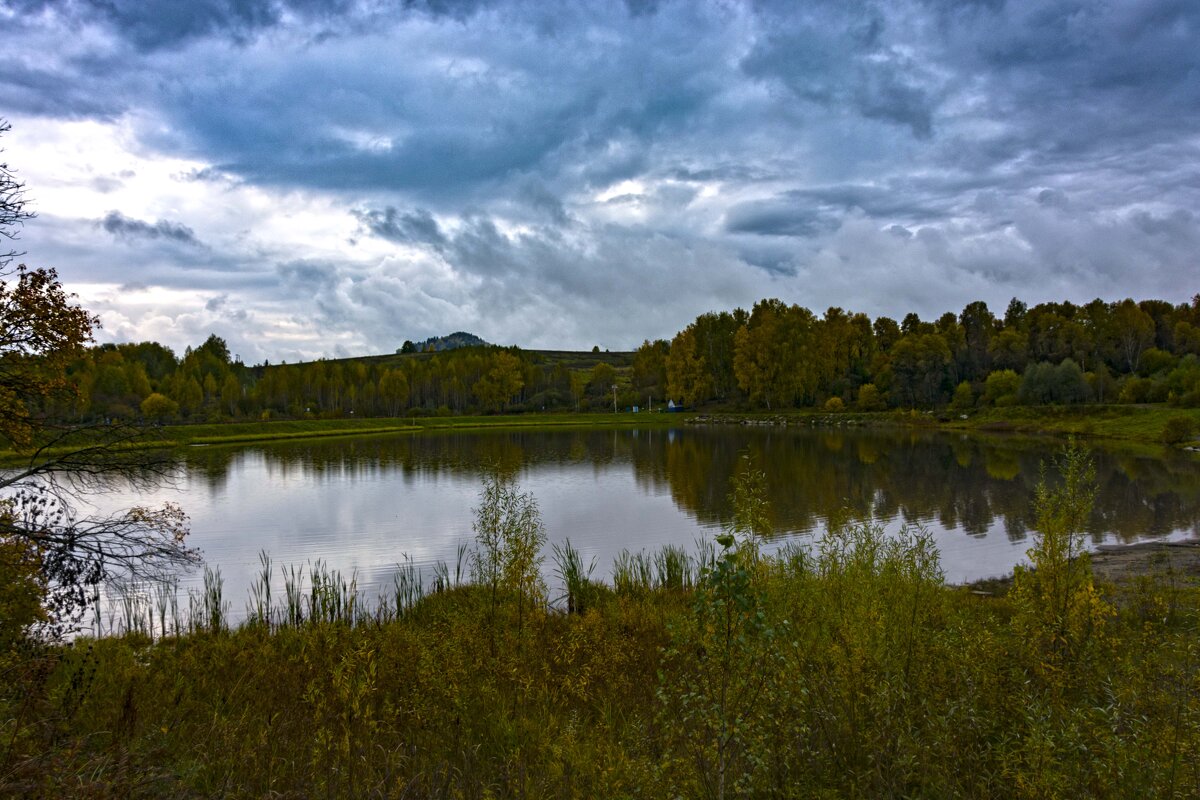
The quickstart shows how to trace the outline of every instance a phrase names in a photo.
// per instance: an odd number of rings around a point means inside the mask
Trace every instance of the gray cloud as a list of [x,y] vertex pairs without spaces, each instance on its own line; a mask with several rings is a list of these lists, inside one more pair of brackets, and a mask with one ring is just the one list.
[[356,210],[352,213],[370,233],[392,242],[401,243],[427,244],[437,246],[443,245],[446,241],[436,221],[428,210],[420,209],[403,213],[390,206],[382,210]]
[[[146,221],[111,212],[97,223],[115,237],[187,247],[140,247],[118,268],[97,257],[94,235],[46,213],[37,222],[55,233],[43,247],[65,274],[156,286],[237,295],[245,326],[270,343],[269,319],[319,320],[339,348],[387,350],[398,327],[414,338],[461,328],[521,344],[626,346],[676,329],[698,313],[776,295],[813,306],[838,305],[879,313],[940,313],[979,298],[1000,307],[1015,293],[1031,300],[1155,294],[1182,301],[1191,295],[1200,203],[1200,51],[1200,6],[1184,0],[1119,0],[1109,3],[916,0],[750,4],[608,1],[550,7],[537,0],[352,2],[348,0],[231,0],[39,3],[17,0],[5,22],[15,57],[0,77],[0,101],[20,130],[23,119],[120,125],[126,148],[137,157],[185,159],[175,190],[209,192],[211,210],[187,220],[203,232],[230,229],[220,210],[230,194],[254,193],[244,231],[200,248],[192,228],[168,220]],[[287,240],[293,204],[348,223],[330,234],[348,249],[314,256]],[[105,174],[100,164],[86,186],[121,205],[138,180]],[[230,308],[214,300],[178,331],[227,322]],[[315,356],[326,345],[291,328],[278,347]],[[380,240],[405,246],[382,258]]]
[[115,210],[109,212],[102,218],[96,224],[115,237],[129,239],[165,240],[195,246],[201,246],[201,242],[197,239],[193,230],[184,224],[167,220],[159,220],[153,223],[128,217]]
[[726,217],[725,230],[731,233],[743,233],[772,236],[811,237],[834,230],[839,226],[838,220],[811,208],[807,208],[794,202],[764,201],[754,201],[731,208]]

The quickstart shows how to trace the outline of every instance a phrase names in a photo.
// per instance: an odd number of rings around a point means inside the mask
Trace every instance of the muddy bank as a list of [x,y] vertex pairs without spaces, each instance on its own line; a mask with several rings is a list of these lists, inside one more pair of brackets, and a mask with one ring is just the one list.
[[1169,573],[1193,583],[1200,583],[1200,537],[1183,541],[1171,542],[1145,542],[1132,545],[1103,545],[1092,554],[1091,561],[1094,574],[1100,578],[1112,581],[1120,581],[1147,575],[1164,575]]
[[[1093,573],[1100,582],[1122,583],[1146,576],[1170,577],[1180,585],[1200,586],[1200,538],[1172,542],[1154,541],[1128,545],[1103,545],[1089,554]],[[1004,595],[1011,587],[1014,577],[1010,574],[1005,576],[989,578],[969,583],[964,586],[975,594],[987,596]]]

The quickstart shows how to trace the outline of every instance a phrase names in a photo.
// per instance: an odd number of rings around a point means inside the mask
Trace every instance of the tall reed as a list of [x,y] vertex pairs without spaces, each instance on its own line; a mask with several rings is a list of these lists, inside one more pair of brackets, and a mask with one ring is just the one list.
[[623,549],[616,557],[613,568],[613,582],[615,590],[619,593],[646,593],[653,587],[653,566],[651,558],[643,551],[633,554],[627,549]]
[[595,568],[595,559],[594,555],[585,568],[581,553],[566,539],[561,546],[557,542],[552,545],[555,573],[564,586],[564,593],[558,600],[566,600],[568,613],[580,613],[585,610],[595,592],[591,580],[591,576]]

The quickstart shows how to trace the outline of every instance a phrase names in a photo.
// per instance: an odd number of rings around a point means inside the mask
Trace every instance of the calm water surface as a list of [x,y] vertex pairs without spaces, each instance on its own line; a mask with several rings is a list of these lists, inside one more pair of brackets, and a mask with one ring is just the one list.
[[[168,500],[180,503],[191,517],[191,543],[222,573],[235,616],[242,612],[262,549],[279,565],[324,561],[328,567],[357,574],[359,590],[370,599],[390,588],[396,563],[408,556],[430,577],[438,559],[454,563],[459,544],[473,541],[471,525],[484,473],[496,469],[536,495],[551,543],[569,539],[588,558],[595,556],[597,577],[607,577],[620,550],[654,550],[667,542],[693,548],[698,537],[711,537],[729,518],[730,478],[743,451],[767,474],[776,542],[819,538],[831,517],[872,518],[894,531],[904,524],[921,524],[936,537],[948,581],[961,582],[1010,572],[1031,544],[1031,502],[1040,467],[1062,444],[1044,440],[903,432],[683,427],[678,429],[456,433],[328,439],[236,448],[189,448],[183,455],[175,484],[139,493],[126,486],[90,499],[99,511]],[[1200,534],[1200,461],[1185,456],[1100,449],[1094,453],[1100,490],[1089,530],[1091,543]],[[184,588],[200,583],[198,574],[183,579]]]

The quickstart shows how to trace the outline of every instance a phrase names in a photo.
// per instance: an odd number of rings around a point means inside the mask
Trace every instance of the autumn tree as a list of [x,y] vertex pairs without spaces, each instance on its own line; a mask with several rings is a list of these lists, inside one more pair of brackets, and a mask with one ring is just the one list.
[[671,344],[667,362],[668,393],[670,398],[679,400],[685,405],[693,405],[708,399],[712,391],[712,378],[708,370],[708,362],[698,350],[694,325],[690,325],[675,336]]
[[52,269],[30,269],[20,264],[13,275],[5,275],[0,281],[0,434],[14,449],[25,450],[33,446],[38,431],[42,426],[40,412],[50,400],[71,391],[65,377],[66,364],[90,338],[98,319],[71,302]]
[[963,332],[963,347],[959,354],[959,367],[962,377],[971,381],[982,381],[990,369],[989,346],[996,329],[996,320],[983,301],[975,301],[965,306],[959,317],[959,323]]
[[[0,259],[0,410],[0,446],[13,452],[20,462],[0,477],[0,583],[18,580],[37,589],[37,601],[19,620],[7,616],[13,609],[0,609],[7,631],[33,624],[39,616],[54,623],[77,618],[99,582],[116,571],[142,576],[195,557],[183,545],[187,519],[176,505],[158,509],[134,508],[111,517],[91,518],[77,514],[74,501],[79,490],[98,477],[118,473],[144,475],[143,468],[154,468],[142,451],[127,447],[139,432],[123,425],[77,426],[58,424],[45,413],[55,401],[76,392],[65,369],[91,338],[99,319],[74,303],[53,269],[31,269],[23,265],[5,273],[7,261]],[[12,240],[16,226],[31,215],[25,212],[19,184],[14,188],[9,167],[0,166],[0,234]],[[0,134],[9,127],[0,122]]]
[[493,356],[491,366],[483,377],[475,383],[475,393],[482,406],[500,412],[524,387],[523,371],[520,359],[512,353],[500,351]]
[[158,422],[172,418],[179,413],[179,404],[162,394],[155,392],[146,397],[140,405],[141,414],[147,419]]
[[1142,353],[1154,343],[1155,327],[1154,320],[1129,298],[1115,305],[1111,316],[1112,333],[1117,345],[1119,356],[1124,365],[1129,372],[1136,372]]
[[634,353],[631,369],[631,380],[634,387],[642,395],[664,399],[667,385],[667,359],[671,345],[666,340],[657,340],[653,342],[646,340]]
[[895,377],[895,390],[898,394],[898,399],[911,405],[934,405],[941,401],[947,377],[947,370],[952,362],[950,350],[944,339],[935,333],[908,335],[903,337],[892,351],[892,365]]
[[407,378],[401,370],[395,369],[387,369],[379,379],[377,394],[384,406],[386,415],[394,417],[399,416],[400,412],[406,407],[409,393],[409,386]]
[[[98,320],[71,300],[52,269],[31,270],[19,265],[14,280],[0,281],[0,438],[22,461],[0,479],[0,579],[11,580],[14,572],[28,576],[34,568],[46,620],[60,623],[78,619],[100,581],[117,573],[146,576],[194,558],[184,545],[186,518],[177,506],[168,505],[159,509],[137,508],[104,519],[78,515],[74,503],[78,491],[96,477],[120,473],[142,477],[159,464],[149,459],[145,451],[128,448],[140,431],[124,425],[71,426],[53,423],[42,410],[56,398],[74,392],[65,372],[66,363],[90,337]],[[32,625],[36,617],[21,621]]]
[[734,369],[739,385],[747,394],[751,403],[764,405],[770,410],[787,391],[784,380],[790,375],[790,360],[786,356],[787,342],[783,330],[784,320],[787,310],[783,303],[775,298],[757,303],[752,310],[748,324],[736,331],[735,338]]

